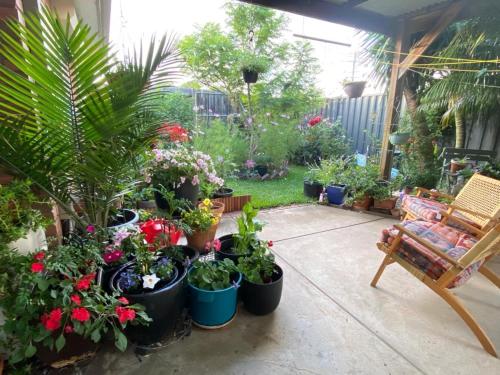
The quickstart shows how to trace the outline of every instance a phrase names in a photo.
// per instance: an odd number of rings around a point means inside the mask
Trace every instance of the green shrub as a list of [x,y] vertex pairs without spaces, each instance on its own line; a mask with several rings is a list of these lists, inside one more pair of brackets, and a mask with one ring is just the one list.
[[269,166],[276,168],[282,167],[291,157],[295,151],[298,144],[299,135],[296,126],[293,121],[281,121],[279,122],[270,122],[257,125],[259,131],[258,136],[257,154],[260,158],[265,157]]
[[162,96],[160,100],[160,105],[159,114],[170,123],[179,123],[185,128],[192,129],[195,118],[193,108],[194,102],[192,97],[181,93],[173,92],[169,92]]

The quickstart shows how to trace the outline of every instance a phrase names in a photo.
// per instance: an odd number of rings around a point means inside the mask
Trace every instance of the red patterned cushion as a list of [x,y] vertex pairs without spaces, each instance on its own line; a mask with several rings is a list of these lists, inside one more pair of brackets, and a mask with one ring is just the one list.
[[[444,253],[457,260],[465,254],[478,240],[469,234],[448,226],[438,223],[421,220],[415,220],[413,221],[406,221],[401,224],[405,228],[431,243]],[[397,250],[397,255],[418,268],[432,278],[437,279],[443,275],[451,266],[451,264],[428,249],[405,235],[403,235],[399,248]],[[449,288],[457,287],[465,283],[472,275],[482,265],[482,261],[474,264],[465,269],[454,279]],[[398,229],[392,227],[382,231],[382,241],[390,245],[398,233]]]
[[[402,210],[418,218],[430,221],[437,222],[441,220],[440,211],[445,211],[449,208],[443,203],[430,199],[408,195],[404,195],[401,206]],[[458,211],[454,211],[453,215],[471,225],[478,227],[477,224],[469,220]],[[449,226],[464,231],[468,231],[453,220],[449,220],[447,224]]]

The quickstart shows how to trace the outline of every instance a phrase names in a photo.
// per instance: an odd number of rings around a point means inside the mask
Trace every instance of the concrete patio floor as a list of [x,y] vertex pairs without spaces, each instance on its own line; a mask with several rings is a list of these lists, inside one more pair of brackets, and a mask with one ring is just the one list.
[[[267,223],[261,238],[274,241],[274,251],[285,274],[282,301],[277,310],[269,316],[258,317],[247,314],[241,306],[234,322],[222,330],[208,331],[194,328],[190,336],[139,361],[131,349],[124,353],[103,349],[84,371],[89,374],[302,374],[500,374],[500,361],[486,353],[458,315],[430,290],[398,265],[388,267],[375,290],[368,285],[383,257],[375,245],[381,230],[396,222],[390,219],[323,206],[308,205],[262,211],[259,217]],[[476,317],[496,346],[500,350],[500,290],[478,273],[464,286],[454,291]],[[218,235],[234,232],[236,214],[224,215]],[[500,264],[496,258],[491,266],[500,274]]]

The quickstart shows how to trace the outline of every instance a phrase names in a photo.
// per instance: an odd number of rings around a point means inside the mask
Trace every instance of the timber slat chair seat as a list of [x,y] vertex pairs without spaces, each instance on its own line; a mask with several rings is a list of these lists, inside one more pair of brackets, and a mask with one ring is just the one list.
[[[386,254],[376,274],[371,282],[371,286],[375,287],[386,266],[395,263],[399,264],[441,297],[456,311],[476,336],[486,351],[496,357],[497,353],[492,342],[470,313],[460,301],[449,289],[457,287],[466,283],[474,273],[478,271],[492,282],[500,290],[500,278],[492,271],[486,267],[487,260],[496,255],[500,254],[500,226],[497,219],[485,234],[478,237],[449,226],[440,222],[433,222],[421,220],[409,220],[382,231],[382,240],[376,246]],[[449,215],[446,220],[453,221],[461,220]]]
[[[422,219],[435,222],[441,221],[461,230],[465,230],[479,237],[483,236],[493,224],[500,216],[500,181],[495,179],[478,174],[474,174],[469,180],[456,197],[422,188],[417,188],[417,192],[416,196],[406,195],[403,199],[401,208],[405,213],[405,220],[412,219]],[[436,198],[442,198],[452,202],[449,204],[443,203],[436,200]],[[425,194],[432,198],[424,198]],[[453,220],[448,219],[453,215]]]

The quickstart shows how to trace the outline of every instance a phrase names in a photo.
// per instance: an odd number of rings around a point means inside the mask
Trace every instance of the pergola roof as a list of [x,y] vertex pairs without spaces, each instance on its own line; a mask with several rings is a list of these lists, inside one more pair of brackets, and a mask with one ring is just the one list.
[[[415,31],[424,30],[432,26],[432,23],[440,13],[456,0],[242,0],[246,2],[332,22],[369,31],[377,32],[388,35],[396,35],[398,28],[398,21],[411,21],[411,28]],[[464,0],[465,5],[462,14],[471,13],[486,6],[493,7],[492,11],[498,11],[498,5],[500,1],[490,0]]]

